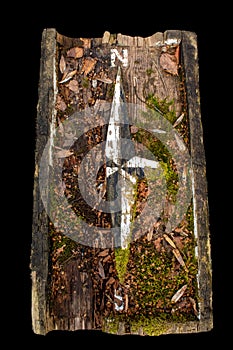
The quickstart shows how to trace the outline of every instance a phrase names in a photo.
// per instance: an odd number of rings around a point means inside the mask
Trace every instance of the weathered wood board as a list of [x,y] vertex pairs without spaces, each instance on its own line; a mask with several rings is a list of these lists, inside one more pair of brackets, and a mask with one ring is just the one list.
[[[34,186],[34,199],[31,256],[32,305],[32,328],[35,333],[44,335],[53,330],[94,330],[121,335],[128,334],[151,335],[204,332],[212,330],[212,278],[208,202],[205,155],[200,106],[197,38],[194,32],[169,30],[163,33],[158,32],[149,37],[133,37],[105,32],[102,38],[69,38],[51,28],[42,32],[39,92],[37,111]],[[112,203],[116,194],[109,195],[106,183],[106,174],[113,180],[113,172],[121,174],[121,207],[116,210],[110,205],[110,210],[98,209],[93,198]],[[130,184],[127,180],[133,182],[136,195],[129,202]],[[127,121],[121,119],[127,109]],[[120,157],[124,163],[117,164]]]

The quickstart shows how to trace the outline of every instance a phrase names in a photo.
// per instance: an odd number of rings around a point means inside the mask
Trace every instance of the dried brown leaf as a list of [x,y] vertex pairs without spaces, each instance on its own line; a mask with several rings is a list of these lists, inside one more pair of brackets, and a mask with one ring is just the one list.
[[65,59],[63,55],[62,54],[60,60],[59,64],[60,72],[63,74],[66,70],[66,63]]
[[100,256],[104,257],[109,254],[109,249],[105,249],[105,250],[99,253],[98,256]]
[[178,249],[173,249],[172,251],[178,261],[181,265],[185,267],[185,264],[183,259]]
[[105,83],[110,84],[113,82],[110,78],[104,77],[96,77],[96,80],[98,80]]
[[152,240],[153,234],[153,227],[154,226],[150,227],[148,232],[147,235],[147,240],[150,241]]
[[103,259],[103,263],[105,263],[109,260],[112,258],[110,257],[112,256],[108,255]]
[[55,254],[57,255],[61,254],[64,250],[64,249],[66,246],[66,244],[64,244],[64,245],[56,250]]
[[74,47],[70,49],[67,52],[67,57],[77,58],[81,58],[83,55],[83,48],[79,47]]
[[101,277],[101,278],[105,279],[105,274],[103,266],[99,260],[98,268],[99,274]]
[[174,308],[172,308],[171,313],[174,313],[187,307],[187,300],[181,300],[179,303],[178,302]]
[[195,315],[198,316],[198,313],[196,305],[196,301],[191,297],[189,297],[189,299],[191,302],[194,312]]
[[86,48],[91,48],[91,39],[85,38],[80,38],[80,39],[83,43],[83,47]]
[[63,100],[60,95],[57,95],[56,108],[64,112],[66,110],[67,106],[65,102]]
[[68,85],[68,88],[72,91],[76,93],[78,93],[79,90],[78,81],[73,79],[73,80],[70,81]]
[[73,70],[73,71],[66,73],[64,73],[64,74],[61,81],[58,83],[63,83],[69,81],[77,72],[77,70]]
[[106,285],[110,284],[110,285],[114,283],[115,282],[115,278],[114,277],[110,277],[107,282]]
[[162,245],[161,246],[162,237],[158,237],[158,238],[154,240],[155,249],[159,252],[160,252]]
[[69,150],[65,149],[63,149],[59,150],[57,153],[56,151],[56,156],[59,158],[64,158],[68,157],[73,154],[73,152]]
[[173,237],[173,239],[175,243],[177,248],[178,248],[181,252],[184,246],[183,239],[185,239],[181,236],[177,236]]
[[175,127],[179,125],[183,119],[185,115],[183,112],[177,119],[173,125],[173,127]]
[[172,304],[173,303],[176,303],[183,295],[185,291],[187,288],[187,284],[184,285],[175,293],[171,299]]
[[65,135],[64,127],[62,122],[60,121],[58,124],[58,131],[63,138]]
[[167,52],[163,52],[160,57],[160,64],[163,69],[167,72],[173,75],[178,75],[178,65],[176,56],[168,53]]
[[175,228],[174,232],[177,233],[178,233],[185,236],[186,238],[188,235],[188,234],[184,232],[184,228]]
[[129,297],[128,299],[128,294],[125,294],[125,311],[126,313],[128,309]]
[[130,130],[132,134],[137,133],[139,129],[139,128],[133,125],[131,127],[130,125]]
[[169,236],[165,234],[163,235],[166,241],[175,249],[176,249],[176,245],[174,243],[169,237]]
[[86,75],[91,72],[91,71],[94,67],[97,61],[96,59],[91,57],[86,57],[88,58],[85,58],[83,66],[81,71],[83,74],[83,71]]
[[179,62],[180,56],[179,58],[180,54],[180,47],[179,44],[176,48],[175,53],[176,54],[174,54],[176,58],[177,64],[179,64]]

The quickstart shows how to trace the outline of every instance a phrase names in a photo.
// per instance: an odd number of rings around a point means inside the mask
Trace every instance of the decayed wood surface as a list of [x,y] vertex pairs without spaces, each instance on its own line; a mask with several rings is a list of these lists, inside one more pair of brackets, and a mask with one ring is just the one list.
[[[183,31],[167,31],[163,33],[156,33],[149,38],[131,37],[120,34],[115,35],[105,32],[102,38],[69,38],[59,33],[54,29],[47,29],[43,31],[41,45],[41,61],[36,131],[37,135],[35,154],[34,199],[31,257],[32,301],[32,326],[35,333],[40,334],[45,334],[53,330],[60,330],[101,329],[101,314],[95,314],[95,307],[96,299],[102,297],[95,294],[91,272],[90,273],[79,270],[80,258],[67,260],[63,267],[59,283],[65,286],[66,296],[52,295],[48,289],[49,281],[53,280],[49,264],[50,248],[48,233],[50,222],[40,197],[39,182],[39,164],[41,156],[56,121],[56,109],[59,75],[58,71],[59,49],[67,50],[73,47],[78,47],[87,51],[91,48],[99,52],[99,58],[106,58],[106,63],[102,62],[103,70],[93,70],[100,79],[107,78],[114,81],[118,67],[109,68],[110,48],[128,48],[128,66],[122,68],[124,73],[122,77],[126,101],[144,107],[145,96],[155,94],[162,99],[169,97],[174,100],[177,117],[185,110],[188,116],[189,124],[189,137],[193,174],[193,187],[195,227],[198,245],[198,279],[200,316],[198,320],[181,323],[171,323],[163,333],[178,333],[201,332],[212,329],[212,281],[210,241],[209,232],[207,186],[205,174],[206,169],[204,148],[202,137],[202,128],[200,108],[198,59],[197,42],[195,33]],[[169,65],[167,74],[163,74],[158,68],[165,43],[175,43],[173,50],[180,59],[179,63],[183,68],[184,90],[180,90],[180,79],[174,70],[169,72]],[[99,100],[98,96],[90,93],[89,87],[83,87],[77,98],[76,111],[90,103],[94,106]],[[135,334],[146,335],[145,331],[141,328],[134,332],[121,322],[116,334]],[[107,101],[111,102],[112,92],[109,84],[103,84],[100,97]],[[48,182],[49,174],[49,168],[43,181]],[[57,280],[52,281],[56,284]]]

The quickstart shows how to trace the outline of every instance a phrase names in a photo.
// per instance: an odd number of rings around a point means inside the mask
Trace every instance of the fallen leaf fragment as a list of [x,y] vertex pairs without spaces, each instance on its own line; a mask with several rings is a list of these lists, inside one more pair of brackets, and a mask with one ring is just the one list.
[[83,55],[83,48],[79,47],[74,47],[70,49],[67,52],[67,57],[77,58],[81,58]]
[[173,303],[176,303],[183,295],[185,291],[187,288],[187,284],[184,285],[175,293],[171,299],[172,304]]
[[183,119],[185,114],[183,112],[177,119],[173,125],[173,127],[175,127],[179,125]]
[[177,249],[173,249],[172,251],[179,263],[184,267],[185,267],[185,264],[183,259],[178,249],[176,248]]
[[84,72],[86,75],[91,72],[91,71],[94,67],[97,61],[97,60],[91,57],[87,57],[84,61],[84,62],[81,72],[82,73]]
[[73,79],[73,80],[70,81],[68,85],[68,88],[72,91],[76,93],[78,93],[79,90],[78,81]]
[[80,39],[83,43],[83,47],[86,48],[91,48],[91,39],[85,38],[80,38]]
[[98,268],[99,274],[104,280],[105,278],[105,274],[103,266],[99,260]]
[[191,297],[189,297],[189,299],[191,302],[194,312],[195,315],[198,316],[198,313],[196,305],[196,301]]
[[173,237],[174,242],[177,248],[181,251],[183,250],[184,245],[183,241],[183,237],[181,236],[177,236]]
[[131,125],[130,128],[132,134],[137,133],[139,129],[139,128],[133,125]]
[[110,277],[107,282],[106,285],[110,284],[110,285],[114,283],[115,282],[115,278],[114,277]]
[[59,64],[59,68],[61,73],[63,74],[66,70],[66,63],[65,59],[63,55],[62,54],[60,60]]
[[147,240],[150,241],[152,240],[153,234],[153,228],[154,227],[150,228],[147,234]]
[[110,257],[112,256],[108,255],[103,259],[103,263],[105,263],[109,260],[112,258]]
[[165,234],[163,235],[166,241],[175,249],[176,249],[176,245],[174,243],[169,237],[169,236]]
[[110,78],[104,77],[96,77],[96,80],[109,84],[111,84],[113,82]]
[[179,59],[180,51],[180,47],[179,44],[176,48],[175,53],[176,54],[174,54],[176,58],[177,64],[179,64]]
[[60,95],[57,95],[56,108],[62,111],[63,112],[66,110],[67,106],[65,102],[63,100]]
[[59,81],[59,83],[63,83],[69,81],[77,72],[77,70],[74,70],[68,73],[65,73],[63,76],[61,81]]
[[180,300],[182,301],[178,302],[174,308],[172,308],[171,313],[174,313],[180,310],[184,309],[188,306],[187,304],[187,300]]
[[154,242],[155,249],[159,252],[161,251],[162,244],[161,246],[162,237],[159,237],[155,239]]
[[56,255],[57,258],[62,252],[63,252],[65,247],[66,247],[66,244],[64,244],[64,245],[57,249],[54,254]]
[[105,250],[99,253],[98,256],[100,256],[104,257],[109,254],[109,249],[105,249]]
[[125,294],[125,312],[127,312],[128,308],[128,303],[129,301],[128,294]]
[[61,151],[56,152],[56,156],[59,158],[64,158],[68,157],[73,154],[73,152],[69,150],[63,149],[59,150]]
[[178,67],[177,60],[176,56],[173,55],[166,52],[163,52],[160,57],[160,64],[163,69],[167,72],[173,75],[178,75]]

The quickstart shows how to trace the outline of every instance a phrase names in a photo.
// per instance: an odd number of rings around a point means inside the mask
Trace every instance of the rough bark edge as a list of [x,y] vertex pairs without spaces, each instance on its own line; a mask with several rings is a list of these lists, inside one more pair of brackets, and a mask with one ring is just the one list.
[[198,281],[200,315],[200,319],[198,327],[198,331],[210,331],[213,327],[212,302],[212,263],[211,258],[209,220],[208,193],[206,173],[206,165],[205,152],[203,140],[203,133],[201,117],[199,81],[197,37],[195,33],[186,31],[182,31],[182,48],[185,76],[185,81],[187,96],[187,100],[189,119],[190,133],[191,155],[193,175],[194,220],[196,225],[196,230],[198,249],[198,264],[199,268]]
[[[54,88],[54,71],[56,55],[56,33],[55,29],[45,29],[42,34],[41,45],[40,75],[39,79],[37,112],[36,125],[35,166],[34,178],[33,201],[33,215],[32,232],[31,255],[31,281],[32,285],[31,296],[31,305],[32,327],[35,334],[47,334],[47,322],[46,317],[47,301],[46,294],[48,270],[48,254],[49,250],[48,243],[48,217],[41,199],[39,185],[39,165],[42,154],[50,133],[50,125],[52,118],[54,106],[55,93]],[[48,168],[44,181],[48,181],[49,173]]]

